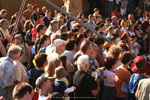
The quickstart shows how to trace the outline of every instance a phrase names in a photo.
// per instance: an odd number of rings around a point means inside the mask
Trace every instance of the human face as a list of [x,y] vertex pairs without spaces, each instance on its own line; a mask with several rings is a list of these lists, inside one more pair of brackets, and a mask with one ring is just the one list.
[[45,47],[46,46],[50,44],[50,40],[51,39],[47,38],[44,43]]
[[15,44],[21,44],[22,40],[21,42],[21,37],[16,37],[15,40]]
[[59,45],[58,49],[59,47],[59,52],[62,53],[64,53],[66,46],[64,43],[60,45]]
[[47,79],[46,82],[43,83],[47,90],[51,90],[52,88],[52,84],[51,80]]

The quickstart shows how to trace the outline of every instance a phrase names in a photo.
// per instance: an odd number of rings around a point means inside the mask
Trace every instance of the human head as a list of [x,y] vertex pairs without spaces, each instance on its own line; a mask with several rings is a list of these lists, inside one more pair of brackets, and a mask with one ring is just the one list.
[[113,68],[116,63],[116,60],[115,59],[111,57],[108,57],[104,60],[105,68],[109,70]]
[[62,38],[61,37],[61,35],[57,33],[53,34],[52,34],[50,38],[51,39],[51,43],[55,42],[54,41],[54,40]]
[[94,21],[94,17],[91,13],[88,17],[88,19],[92,24]]
[[80,49],[84,54],[88,54],[92,51],[89,50],[87,50],[92,48],[92,45],[90,41],[86,40],[85,40],[81,43],[80,48]]
[[32,4],[27,4],[27,10],[28,8],[31,12],[32,10]]
[[6,9],[2,9],[0,12],[0,15],[3,19],[7,14],[7,10]]
[[44,29],[45,25],[39,24],[36,26],[36,31],[41,35],[45,34],[45,31],[47,30]]
[[6,29],[8,28],[8,21],[5,19],[1,19],[0,22],[0,27]]
[[127,52],[123,52],[122,56],[122,60],[121,60],[123,64],[130,64],[132,59],[131,54],[132,53]]
[[66,41],[65,41],[61,39],[56,39],[56,41],[55,39],[53,43],[56,48],[56,51],[60,53],[63,53],[65,51],[66,45]]
[[21,34],[16,34],[15,37],[15,43],[16,45],[20,45],[24,42]]
[[54,77],[59,79],[64,78],[66,78],[68,74],[64,67],[62,66],[60,66],[56,68],[55,71]]
[[47,9],[47,7],[45,6],[43,6],[42,9],[43,12],[45,13]]
[[68,51],[74,50],[76,45],[76,41],[74,40],[67,40],[66,43],[66,50],[70,50]]
[[13,92],[13,99],[16,100],[32,100],[33,94],[32,93],[33,89],[31,85],[30,85],[27,83],[23,82],[18,84],[14,87]]
[[36,84],[36,88],[40,89],[41,90],[45,89],[50,90],[52,89],[52,83],[54,82],[55,78],[53,77],[39,76],[41,77],[38,77],[35,84]]
[[117,60],[119,59],[120,54],[122,51],[121,47],[116,45],[112,45],[109,49],[108,53],[108,57],[111,57]]
[[16,60],[19,56],[20,57],[22,49],[22,48],[16,45],[13,46],[12,46],[8,49],[7,56],[9,56],[12,60]]
[[49,77],[53,77],[55,69],[56,68],[59,66],[63,65],[62,64],[61,60],[58,58],[54,57],[54,58],[49,60],[48,64],[49,65],[45,67],[45,73],[48,74]]
[[47,59],[47,55],[44,53],[38,53],[40,54],[36,54],[34,58],[35,60],[35,62],[38,68],[42,68],[44,66],[45,67],[46,66],[48,62]]
[[83,55],[79,56],[77,60],[77,64],[78,70],[86,70],[86,72],[89,68],[89,56],[87,55]]

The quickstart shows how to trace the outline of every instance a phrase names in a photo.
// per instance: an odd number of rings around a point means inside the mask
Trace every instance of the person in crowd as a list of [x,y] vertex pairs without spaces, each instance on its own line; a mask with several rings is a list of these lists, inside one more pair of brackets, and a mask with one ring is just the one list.
[[[124,52],[122,56],[122,65],[119,66],[116,71],[115,76],[116,87],[117,95],[115,96],[117,96],[116,100],[126,100],[127,92],[127,86],[129,82],[131,75],[131,73],[127,70],[132,60],[131,53],[127,52]],[[125,76],[127,77],[124,77]]]
[[66,41],[65,41],[61,39],[56,39],[56,41],[55,39],[53,43],[56,48],[56,52],[55,50],[52,54],[48,55],[48,61],[51,61],[49,60],[55,57],[57,57],[55,58],[59,57],[59,55],[63,54],[65,50],[66,46]]
[[135,73],[131,75],[128,86],[127,99],[128,100],[136,100],[135,94],[138,86],[138,84],[140,80],[148,78],[146,75],[148,75],[148,73],[145,73],[149,70],[147,69],[146,71],[146,68],[149,68],[147,67],[150,63],[146,61],[145,61],[144,57],[140,56],[136,56],[138,57],[134,58],[134,63],[132,65],[131,69],[134,73],[135,71]]
[[44,73],[45,66],[48,64],[47,57],[47,55],[43,53],[38,53],[40,54],[36,54],[34,58],[36,66],[36,67],[28,71],[25,75],[25,77],[29,79],[29,84],[30,82],[31,86],[33,86],[34,89],[35,87],[35,83],[36,79]]
[[39,97],[38,95],[38,100],[46,100],[47,95],[48,97],[48,92],[49,94],[51,90],[52,92],[53,86],[52,85],[55,79],[54,77],[49,77],[41,76],[39,77],[38,77],[35,83],[36,85],[36,87],[38,91]]
[[14,77],[15,81],[20,82],[27,82],[27,78],[23,75],[27,73],[26,72],[27,68],[20,62],[24,54],[24,51],[25,53],[23,46],[22,49],[20,56],[17,58],[19,59],[17,59],[14,61],[13,61],[15,69],[14,67]]
[[109,18],[110,17],[112,16],[110,16],[113,9],[114,4],[114,0],[108,0],[108,13],[107,13]]
[[34,38],[32,34],[32,41],[36,41],[35,42],[34,46],[35,44],[35,49],[34,47],[35,51],[34,49],[36,55],[38,52],[37,47],[38,49],[38,45],[40,41],[40,37],[44,35],[45,35],[46,28],[45,25],[40,24],[38,25],[37,25],[36,29],[38,34],[36,35],[34,35]]
[[52,60],[51,58],[49,62],[48,60],[48,66],[45,67],[45,75],[49,77],[54,77],[55,71],[55,70],[58,66],[62,66],[62,61],[58,58],[54,57]]
[[116,72],[117,68],[123,63],[119,60],[121,60],[121,56],[120,58],[122,52],[122,48],[117,45],[112,45],[109,49],[108,53],[108,57],[111,57],[115,59],[116,61],[115,67],[113,71]]
[[27,8],[24,12],[23,10],[23,14],[28,21],[31,17],[33,11],[32,8],[32,4],[27,4]]
[[94,21],[94,17],[91,13],[88,17],[88,26],[93,29],[94,29],[95,25]]
[[32,86],[27,83],[23,82],[18,84],[14,87],[13,92],[13,99],[16,100],[32,100],[33,94],[33,90]]
[[51,44],[47,46],[46,50],[46,54],[48,55],[52,55],[50,54],[56,51],[56,48],[54,44],[54,40],[62,38],[60,37],[62,36],[58,33],[54,33],[56,34],[53,34],[50,36]]
[[105,62],[105,66],[106,70],[104,70],[104,76],[106,76],[106,79],[104,81],[104,87],[105,85],[104,90],[104,91],[102,96],[103,100],[116,100],[116,88],[115,77],[115,73],[113,72],[116,62],[116,60],[114,58],[108,57],[103,61]]
[[6,47],[8,42],[9,36],[8,32],[9,34],[8,29],[8,21],[5,19],[1,19],[0,22],[0,40],[2,40],[5,47]]
[[31,55],[30,52],[29,47],[27,43],[24,43],[23,39],[21,34],[16,34],[15,37],[14,45],[19,45],[23,46],[24,52],[24,54],[20,61],[24,66],[28,67],[28,66],[30,63],[31,56],[29,55]]
[[16,81],[14,79],[14,65],[13,61],[17,60],[18,58],[21,54],[22,48],[18,46],[13,46],[9,48],[7,54],[7,56],[5,57],[0,58],[0,96],[2,96],[7,100],[11,100],[12,98],[12,93],[13,87],[16,85]]
[[0,12],[0,20],[5,18],[7,15],[7,10],[5,9],[1,9]]
[[56,68],[55,71],[54,77],[56,78],[54,83],[53,86],[53,92],[57,92],[61,94],[61,95],[65,97],[69,94],[68,93],[74,92],[76,89],[76,88],[77,87],[73,86],[69,88],[68,89],[69,83],[69,82],[66,77],[67,77],[67,73],[68,74],[64,67],[62,66],[60,66]]
[[67,57],[69,61],[69,62],[73,64],[74,62],[74,55],[76,52],[76,41],[74,40],[69,40],[67,41],[66,42],[66,50],[64,51],[64,55],[67,56]]
[[103,67],[104,65],[104,59],[103,50],[102,50],[104,46],[104,40],[102,38],[98,38],[98,36],[94,41],[94,42],[98,47],[97,52],[96,59],[98,62],[100,67]]
[[150,79],[149,78],[147,79],[143,79],[139,81],[136,93],[135,96],[136,94],[136,99],[141,100],[149,100],[149,98],[150,97],[146,96],[150,94],[149,87],[150,83]]
[[44,17],[46,13],[47,9],[47,7],[45,6],[42,7],[42,12],[39,14],[42,15]]
[[52,20],[49,25],[49,26],[46,31],[45,34],[50,36],[51,34],[56,33],[59,29],[60,25],[59,27],[59,24],[57,20]]
[[47,28],[48,27],[49,27],[50,22],[54,19],[53,18],[50,10],[46,10],[45,15],[43,18],[44,22]]
[[46,51],[46,49],[49,44],[50,44],[50,40],[49,36],[45,35],[44,35],[42,36],[41,37],[40,42],[38,46],[38,53],[42,53],[40,52],[45,53]]
[[100,88],[97,84],[93,77],[89,74],[87,72],[90,66],[89,63],[89,56],[85,55],[81,55],[78,59],[77,62],[78,70],[75,74],[73,79],[73,83],[77,88],[77,90],[75,92],[75,97],[79,97],[77,98],[79,99],[75,98],[77,100],[84,100],[88,99],[85,97],[89,97],[90,99],[91,100],[96,100],[97,98],[98,97],[94,97],[98,95]]
[[[35,23],[38,19],[37,20],[37,16],[39,16],[39,10],[40,10],[39,6],[35,5],[37,6],[34,6],[32,7],[33,11],[31,17],[30,17],[33,24],[35,24]],[[36,13],[37,11],[37,15]]]

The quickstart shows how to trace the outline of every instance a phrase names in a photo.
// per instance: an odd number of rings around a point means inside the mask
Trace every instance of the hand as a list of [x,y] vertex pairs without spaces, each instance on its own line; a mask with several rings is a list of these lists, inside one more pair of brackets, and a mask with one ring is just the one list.
[[74,86],[71,87],[75,90],[76,90],[76,87]]
[[0,100],[5,100],[2,95],[1,97],[0,95]]

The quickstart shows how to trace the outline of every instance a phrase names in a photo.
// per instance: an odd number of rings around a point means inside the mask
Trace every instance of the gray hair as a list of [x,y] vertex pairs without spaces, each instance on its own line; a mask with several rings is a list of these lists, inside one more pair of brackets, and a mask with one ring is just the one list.
[[7,55],[8,56],[11,58],[15,58],[20,56],[21,54],[22,48],[16,45],[13,45],[15,46],[11,46],[8,50]]
[[89,62],[89,56],[87,55],[81,55],[77,60],[77,66],[79,71],[81,68],[85,68],[85,67]]

